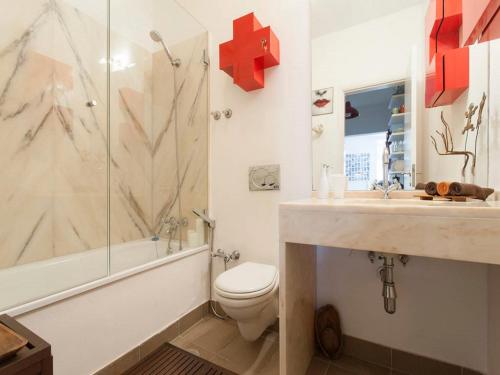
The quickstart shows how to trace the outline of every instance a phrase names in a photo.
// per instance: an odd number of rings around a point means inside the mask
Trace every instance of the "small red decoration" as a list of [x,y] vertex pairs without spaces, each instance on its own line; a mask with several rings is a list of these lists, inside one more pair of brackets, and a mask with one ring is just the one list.
[[268,25],[264,29],[253,13],[248,14],[233,21],[233,40],[220,44],[219,48],[220,60],[220,69],[225,72],[233,78],[233,82],[244,90],[249,91],[264,88],[265,85],[264,70],[280,63],[280,55],[279,40]]

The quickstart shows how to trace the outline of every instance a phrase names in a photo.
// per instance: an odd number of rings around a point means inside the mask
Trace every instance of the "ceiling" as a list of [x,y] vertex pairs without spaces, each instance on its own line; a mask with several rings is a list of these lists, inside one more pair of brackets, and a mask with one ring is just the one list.
[[382,17],[419,4],[426,4],[429,0],[311,0],[312,4],[312,17],[311,21],[312,29],[312,38],[316,38],[322,35],[341,30],[373,19]]
[[[152,53],[161,49],[160,45],[152,41],[149,35],[150,30],[159,31],[167,45],[172,46],[184,40],[195,36],[206,31],[189,13],[174,0],[116,0],[110,2],[110,27],[113,32],[119,34],[128,41],[136,43]],[[108,22],[108,15],[106,2],[101,0],[61,0],[76,8],[105,27]],[[111,48],[122,49],[122,45],[117,45],[116,40],[112,40]]]

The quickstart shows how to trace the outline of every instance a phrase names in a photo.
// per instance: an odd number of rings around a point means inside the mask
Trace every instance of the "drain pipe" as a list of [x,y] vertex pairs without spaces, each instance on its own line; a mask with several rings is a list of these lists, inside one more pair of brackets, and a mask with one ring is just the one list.
[[[392,254],[381,253],[378,257],[378,259],[383,261],[383,265],[377,269],[377,273],[381,280],[383,285],[382,292],[384,303],[384,308],[387,313],[392,314],[396,313],[396,300],[397,296],[394,278],[394,258]],[[399,261],[405,268],[411,258],[408,255],[397,255]],[[377,258],[377,254],[373,251],[369,251],[367,254],[370,262],[374,264]]]
[[393,257],[381,256],[380,257],[383,261],[383,265],[380,270],[380,275],[383,286],[382,294],[384,301],[384,307],[386,312],[393,315],[396,311],[396,300],[397,296],[396,291],[394,280],[394,261]]

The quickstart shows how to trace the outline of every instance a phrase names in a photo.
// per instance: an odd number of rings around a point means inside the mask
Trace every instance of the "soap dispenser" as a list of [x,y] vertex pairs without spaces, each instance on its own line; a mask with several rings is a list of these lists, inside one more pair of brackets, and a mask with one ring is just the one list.
[[322,164],[322,168],[321,172],[319,188],[317,196],[320,199],[328,199],[329,195],[329,191],[328,172],[328,165],[324,164]]

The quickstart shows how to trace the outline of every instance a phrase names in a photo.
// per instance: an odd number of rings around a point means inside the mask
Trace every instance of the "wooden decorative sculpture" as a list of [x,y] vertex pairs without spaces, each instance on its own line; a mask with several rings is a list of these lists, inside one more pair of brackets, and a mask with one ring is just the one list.
[[[466,123],[462,131],[462,135],[465,135],[465,142],[463,150],[455,150],[453,139],[449,124],[446,121],[444,117],[443,111],[441,111],[441,120],[444,126],[444,132],[436,131],[436,132],[442,139],[445,152],[440,152],[438,148],[436,139],[431,135],[432,142],[437,153],[444,156],[455,155],[463,155],[465,158],[462,170],[462,176],[465,177],[465,172],[469,162],[470,158],[472,158],[472,162],[471,171],[474,176],[475,174],[477,149],[477,144],[480,126],[482,122],[482,114],[486,100],[486,94],[484,93],[479,107],[475,106],[472,102],[469,106],[468,109],[465,113]],[[469,132],[476,132],[474,147],[474,152],[467,151]],[[477,121],[475,126],[472,119],[478,109],[479,108]]]
[[[479,106],[479,110],[478,117],[476,125],[476,133],[474,149],[474,154],[478,155],[477,154],[477,145],[480,127],[482,123],[482,115],[486,100],[486,95],[483,91],[483,96],[481,102]],[[473,168],[475,168],[475,165],[476,159],[474,159],[474,163]]]

